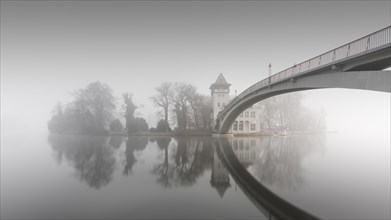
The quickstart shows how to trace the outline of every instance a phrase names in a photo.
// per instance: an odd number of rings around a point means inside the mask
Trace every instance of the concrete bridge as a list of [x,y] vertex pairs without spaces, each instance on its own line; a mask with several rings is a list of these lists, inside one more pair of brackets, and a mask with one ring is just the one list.
[[293,66],[258,82],[248,88],[228,103],[222,111],[217,115],[215,123],[214,133],[219,134],[226,134],[229,130],[232,124],[241,112],[256,103],[267,98],[278,95],[293,92],[313,89],[332,88],[340,88],[357,89],[387,92],[391,92],[391,72],[385,69],[391,66],[391,26],[385,28],[344,45],[313,58]]

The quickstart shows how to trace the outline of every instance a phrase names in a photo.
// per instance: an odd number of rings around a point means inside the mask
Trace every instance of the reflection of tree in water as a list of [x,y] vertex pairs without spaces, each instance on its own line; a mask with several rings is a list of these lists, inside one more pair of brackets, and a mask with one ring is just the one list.
[[112,147],[116,149],[119,149],[123,141],[123,137],[121,136],[111,136],[109,142]]
[[57,154],[57,157],[60,163],[61,163],[63,157],[65,157],[69,163],[73,165],[76,171],[75,175],[79,180],[84,181],[91,187],[98,189],[103,186],[107,185],[111,181],[113,172],[115,168],[115,159],[111,148],[107,144],[107,138],[102,136],[83,136],[61,135],[49,135],[49,143]]
[[124,175],[128,175],[132,170],[132,168],[136,161],[134,154],[135,151],[140,151],[146,148],[147,143],[148,145],[148,140],[146,137],[130,136],[127,139],[126,144],[126,148],[125,153],[126,163],[124,167],[123,173]]
[[156,140],[158,147],[162,150],[164,150],[164,158],[162,163],[158,164],[155,165],[152,171],[152,173],[158,174],[160,176],[157,180],[157,182],[164,186],[166,188],[171,187],[172,183],[170,181],[172,178],[173,174],[173,170],[174,170],[172,166],[170,168],[170,165],[168,161],[168,147],[171,141],[171,138],[163,137],[161,138],[157,138]]
[[206,167],[210,166],[211,149],[209,141],[198,139],[177,138],[175,143],[171,144],[172,148],[171,158],[170,159],[168,147],[169,148],[170,139],[157,139],[157,143],[160,149],[164,150],[164,160],[153,168],[152,172],[159,175],[159,177],[157,181],[165,187],[171,187],[172,185],[179,186],[191,186],[196,182],[198,177],[202,174]]
[[[177,141],[177,149],[175,159],[177,178],[179,185],[193,185],[196,181],[197,178],[202,171],[201,164],[199,160],[199,153],[200,141],[196,140],[195,142],[190,140],[186,141],[185,139],[179,138]],[[187,152],[191,149],[188,148],[192,148],[195,146],[194,152]],[[191,164],[189,159],[189,157],[193,157]]]
[[259,147],[259,157],[254,161],[255,175],[261,182],[270,185],[275,185],[281,188],[285,188],[293,190],[299,188],[304,182],[303,170],[301,164],[301,162],[305,156],[316,150],[320,150],[324,148],[324,141],[323,136],[292,136],[288,137],[270,137],[262,138]]

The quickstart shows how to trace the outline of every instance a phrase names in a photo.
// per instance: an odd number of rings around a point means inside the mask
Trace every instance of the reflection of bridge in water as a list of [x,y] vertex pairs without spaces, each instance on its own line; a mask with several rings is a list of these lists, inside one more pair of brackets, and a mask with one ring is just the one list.
[[[247,168],[249,166],[255,162],[259,153],[259,148],[256,146],[260,146],[261,138],[259,137],[254,137],[248,138],[236,138],[230,140],[233,147],[234,153],[238,158],[241,164]],[[211,165],[212,167],[211,181],[211,185],[216,189],[222,198],[227,188],[231,186],[230,182],[229,173],[225,166],[222,163],[219,157],[220,157],[217,153],[215,147],[213,150],[213,160]]]
[[344,45],[282,71],[256,83],[248,88],[228,103],[222,111],[217,115],[214,132],[218,134],[224,134],[228,132],[233,122],[239,115],[243,111],[254,104],[270,97],[286,93],[313,89],[332,88],[341,88],[369,90],[387,92],[391,92],[390,77],[390,71],[382,71],[386,68],[391,66],[391,26]]
[[[292,205],[276,195],[260,183],[246,170],[246,166],[252,164],[257,158],[257,148],[255,147],[259,139],[255,138],[251,139],[234,139],[230,142],[228,139],[223,138],[214,140],[213,146],[215,151],[212,173],[212,177],[213,185],[220,187],[222,189],[230,185],[229,181],[228,172],[234,179],[237,184],[258,209],[269,219],[319,219]],[[223,167],[221,163],[225,165]]]

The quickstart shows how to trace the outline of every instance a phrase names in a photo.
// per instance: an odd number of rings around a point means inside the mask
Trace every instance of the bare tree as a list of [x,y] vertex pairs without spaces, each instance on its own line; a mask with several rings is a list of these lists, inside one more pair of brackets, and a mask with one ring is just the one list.
[[112,114],[115,108],[115,99],[112,93],[112,89],[106,84],[105,84],[98,81],[91,83],[84,89],[79,90],[74,93],[75,101],[72,103],[79,117],[83,122],[88,123],[93,123],[92,127],[91,125],[86,127],[91,128],[96,131],[101,131],[105,130],[107,125],[109,121],[112,117]]
[[166,82],[164,83],[163,83],[155,89],[157,93],[158,94],[150,98],[152,99],[152,100],[155,105],[162,108],[164,113],[165,129],[166,132],[169,131],[168,116],[169,109],[171,104],[171,100],[170,99],[172,92],[172,84],[167,82]]
[[213,108],[212,107],[212,101],[211,97],[206,96],[202,96],[202,103],[200,111],[200,119],[204,129],[211,129],[212,121]]
[[203,128],[204,129],[209,129],[211,124],[211,120],[212,106],[211,100],[206,96],[195,93],[191,98],[189,101],[192,111],[193,119],[192,119],[194,123],[196,128],[199,129]]
[[276,122],[276,106],[277,104],[274,97],[272,98],[270,98],[261,102],[262,108],[262,113],[261,117],[263,121],[265,121],[268,127],[268,129],[272,129],[276,125],[275,120]]
[[325,130],[324,113],[317,113],[309,109],[305,108],[302,104],[302,100],[303,96],[299,93],[292,93],[270,98],[259,103],[262,105],[262,113],[261,117],[267,124],[269,129],[281,129],[293,131]]
[[190,101],[194,96],[196,93],[196,88],[192,85],[185,83],[174,83],[172,92],[170,96],[170,99],[174,105],[174,112],[176,115],[178,127],[181,130],[185,130],[187,127],[188,123],[189,105]]
[[165,131],[169,131],[168,118],[168,113],[171,108],[174,116],[175,117],[171,117],[176,121],[179,130],[184,130],[190,127],[191,128],[202,129],[200,128],[209,129],[210,127],[211,113],[212,109],[211,100],[206,96],[198,94],[196,87],[190,84],[181,82],[171,83],[161,83],[161,85],[155,89],[157,93],[155,96],[151,97],[152,100],[155,105],[163,109],[164,116],[164,120],[167,126]]
[[200,116],[200,112],[202,105],[202,96],[198,94],[194,91],[194,92],[191,96],[189,100],[190,108],[191,106],[193,118],[196,129],[200,129],[199,120]]

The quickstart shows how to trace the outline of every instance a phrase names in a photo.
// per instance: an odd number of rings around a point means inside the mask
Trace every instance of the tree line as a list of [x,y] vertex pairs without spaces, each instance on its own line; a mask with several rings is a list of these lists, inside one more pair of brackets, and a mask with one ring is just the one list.
[[54,114],[48,123],[48,128],[50,132],[57,133],[79,133],[100,134],[106,132],[106,127],[112,117],[112,114],[115,108],[115,99],[112,93],[112,89],[106,84],[99,82],[93,82],[85,88],[73,92],[74,101],[64,106],[60,103],[57,104],[54,110]]
[[[121,108],[123,118],[114,118],[114,112],[116,109],[116,104],[112,89],[107,84],[97,81],[72,93],[74,100],[66,105],[59,103],[55,106],[52,117],[48,123],[49,132],[56,133],[89,134],[109,134],[110,131],[120,133],[125,131],[130,135],[149,131],[154,132],[168,132],[172,130],[169,121],[173,121],[177,126],[176,130],[183,131],[189,129],[210,130],[211,118],[210,119],[211,107],[211,99],[198,93],[195,86],[185,83],[163,83],[156,88],[156,95],[151,98],[152,102],[163,111],[159,112],[162,117],[155,127],[150,128],[144,118],[135,116],[135,112],[137,107],[132,100],[132,95],[128,93],[122,94],[123,102]],[[125,126],[120,122],[124,120]]]
[[307,108],[304,106],[302,104],[303,95],[299,93],[292,93],[283,95],[272,97],[265,100],[259,103],[261,107],[261,120],[264,124],[264,128],[267,130],[275,130],[298,131],[313,131],[311,132],[326,131],[326,126],[325,117],[326,115],[324,111],[317,112]]
[[[64,106],[59,102],[55,107],[52,118],[48,121],[48,128],[50,132],[55,133],[90,134],[109,134],[109,129],[113,132],[122,132],[124,129],[121,121],[113,116],[116,108],[115,102],[115,98],[113,95],[113,91],[107,84],[96,81],[86,86],[86,88],[80,89],[73,93],[74,100],[66,105]],[[123,96],[124,101],[122,107],[124,114],[125,124],[128,134],[131,134],[139,132],[148,131],[148,124],[144,118],[136,117],[135,118],[134,113],[137,107],[132,100],[132,96],[128,93],[124,93]]]
[[[147,132],[170,132],[173,130],[178,133],[182,133],[187,131],[198,132],[212,132],[212,100],[210,96],[206,96],[199,93],[194,85],[182,82],[164,82],[155,88],[155,94],[151,99],[154,105],[159,109],[158,113],[161,118],[155,127],[150,127],[144,118],[135,116],[135,112],[137,107],[133,101],[131,93],[124,93],[122,96],[123,100],[120,111],[123,117],[115,118],[113,113],[116,109],[116,104],[112,89],[107,84],[97,81],[87,85],[87,86],[72,93],[74,100],[64,106],[59,103],[55,106],[53,115],[48,124],[49,131],[53,133],[94,134],[107,134],[115,132],[120,133],[126,132],[129,135]],[[270,98],[259,103],[262,109],[260,117],[265,130],[314,131],[312,130],[320,131],[325,130],[325,112],[315,113],[302,105],[302,95],[297,93],[284,95]]]
[[176,126],[177,131],[185,131],[190,129],[195,130],[200,130],[211,131],[212,117],[211,119],[212,107],[212,101],[210,97],[198,93],[196,87],[188,83],[178,82],[172,83],[167,82],[163,83],[155,89],[156,93],[151,99],[156,107],[160,108],[160,113],[163,117],[161,121],[159,121],[157,128],[158,131],[171,131],[169,120],[173,121]]

